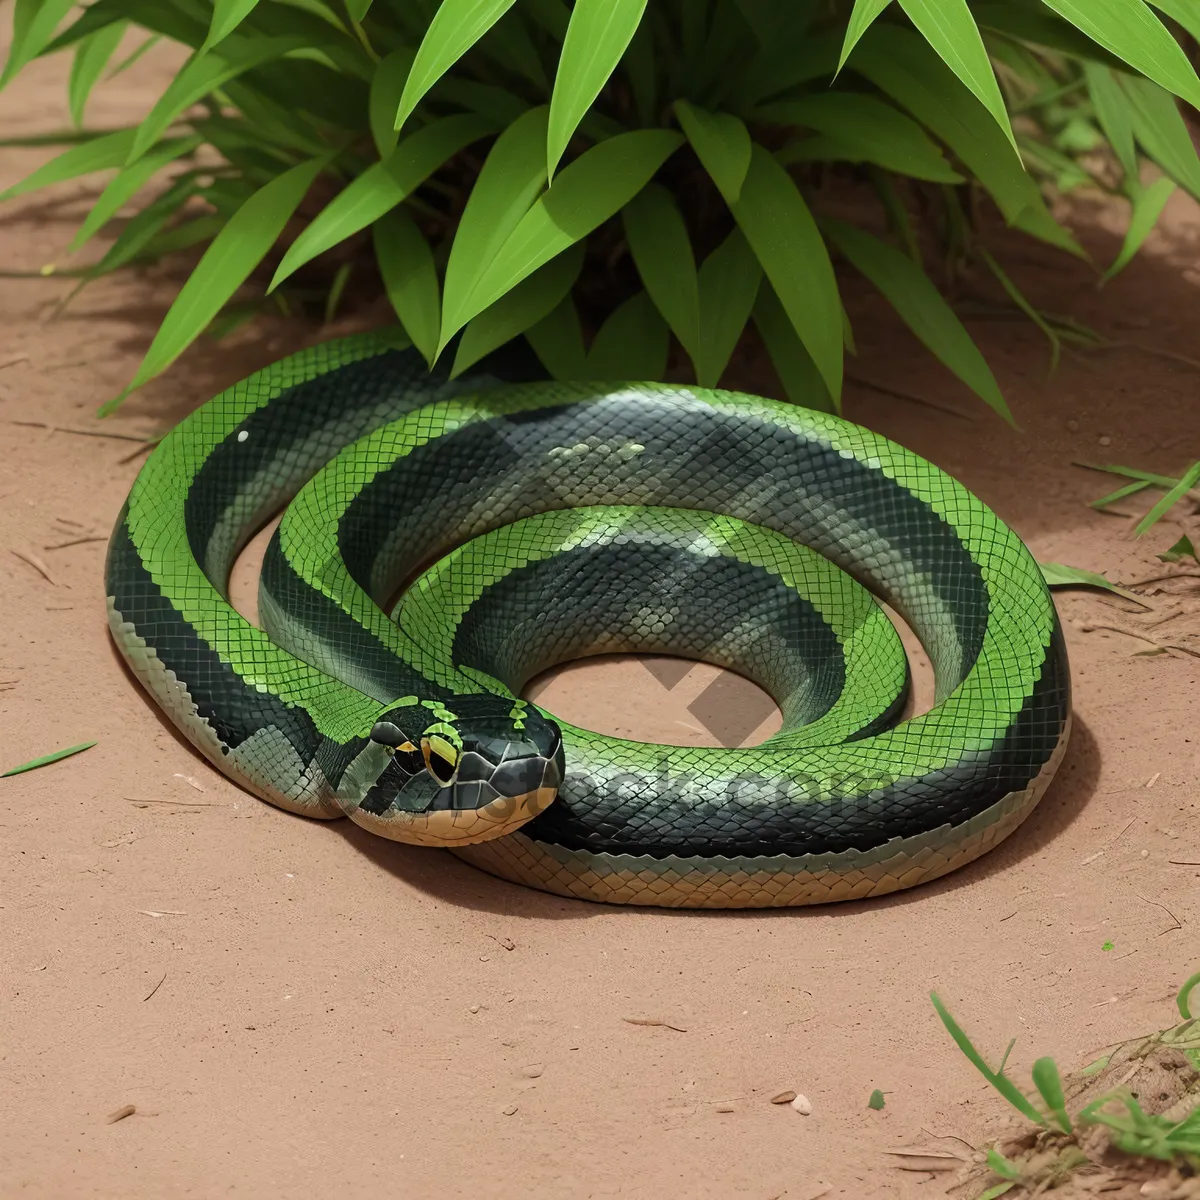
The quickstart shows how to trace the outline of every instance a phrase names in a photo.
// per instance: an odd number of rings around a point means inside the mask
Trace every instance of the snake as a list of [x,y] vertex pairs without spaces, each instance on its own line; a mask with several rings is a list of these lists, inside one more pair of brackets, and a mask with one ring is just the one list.
[[[190,743],[243,789],[295,815],[349,821],[388,840],[444,849],[493,876],[553,894],[608,903],[689,909],[788,907],[882,896],[945,875],[992,849],[1032,812],[1061,763],[1071,728],[1070,675],[1060,622],[1039,565],[1019,537],[962,484],[910,450],[824,409],[683,383],[553,380],[535,359],[503,347],[460,374],[427,362],[396,326],[319,343],[259,371],[207,401],[165,434],[139,470],[109,540],[105,574],[110,633],[134,676]],[[561,663],[617,652],[705,661],[750,679],[775,700],[782,724],[758,744],[670,745],[576,727],[523,696],[535,677]],[[228,583],[239,552],[278,515],[260,570],[257,624],[230,604]],[[934,701],[918,713],[899,622],[907,623],[932,665]]]

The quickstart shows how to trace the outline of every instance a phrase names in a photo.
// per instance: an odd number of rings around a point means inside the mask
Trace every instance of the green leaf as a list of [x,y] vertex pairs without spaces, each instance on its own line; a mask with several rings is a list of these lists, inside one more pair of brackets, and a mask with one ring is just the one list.
[[458,310],[452,323],[447,313],[442,330],[442,347],[465,322],[485,309],[516,284],[620,210],[647,183],[662,164],[679,146],[683,139],[671,130],[634,130],[603,141],[573,161],[521,219],[481,275],[465,304]]
[[124,167],[109,183],[94,203],[69,246],[71,252],[76,251],[117,214],[127,201],[143,187],[163,168],[180,157],[193,152],[202,144],[203,138],[196,136],[167,140],[131,166]]
[[891,0],[856,0],[854,9],[851,14],[837,67],[839,73],[853,49],[866,31],[888,6]]
[[89,741],[47,754],[21,764],[0,774],[0,777],[12,776],[45,766],[81,752],[96,745],[97,741]]
[[1137,186],[1139,173],[1135,142],[1133,116],[1129,99],[1118,83],[1111,69],[1100,64],[1084,63],[1084,70],[1088,85],[1088,90],[1095,114],[1103,132],[1122,167],[1126,180],[1130,186]]
[[1047,562],[1038,564],[1048,587],[1094,587],[1106,590],[1143,604],[1145,603],[1135,594],[1111,582],[1101,574],[1084,569],[1071,567],[1058,563]]
[[394,121],[394,127],[399,130],[428,91],[481,37],[489,31],[512,6],[515,0],[442,0],[440,5],[422,40],[406,82]]
[[99,171],[121,166],[125,160],[136,133],[135,128],[116,131],[72,147],[64,152],[0,194],[1,202],[37,189]]
[[840,300],[832,265],[820,233],[794,181],[764,148],[756,144],[739,200],[730,206],[734,217],[753,250],[791,322],[817,368],[836,406],[840,401],[843,365],[843,349]]
[[352,21],[360,23],[364,20],[372,4],[372,0],[345,0],[346,10]]
[[997,1200],[1017,1186],[1016,1181],[1009,1180],[990,1187],[980,1194],[977,1200]]
[[1143,0],[1044,0],[1045,4],[1085,33],[1106,50],[1131,65],[1135,70],[1200,108],[1200,81],[1179,44]]
[[1016,150],[981,103],[950,72],[931,49],[913,32],[897,26],[875,26],[862,38],[849,66],[864,76],[913,115],[924,126],[946,144],[990,192],[1008,222],[1013,223],[1028,207],[1045,206],[1037,186],[1027,173]]
[[1197,5],[1195,0],[1148,0],[1151,4],[1169,17],[1175,20],[1194,38],[1200,41],[1200,9]]
[[445,272],[443,322],[455,331],[466,323],[465,308],[474,287],[499,250],[534,204],[547,181],[547,166],[545,152],[549,107],[540,105],[517,118],[496,139],[473,186],[455,234]]
[[1123,76],[1121,83],[1131,103],[1135,136],[1149,157],[1180,185],[1195,197],[1200,199],[1200,161],[1186,125],[1171,94],[1148,80]]
[[274,275],[268,290],[272,291],[302,265],[366,227],[400,203],[453,155],[492,131],[486,120],[473,114],[459,114],[443,118],[418,130],[401,143],[386,161],[374,164],[355,179],[327,205],[290,246]]
[[670,190],[651,182],[622,210],[623,223],[631,253],[647,292],[694,363],[700,351],[700,308],[697,268],[684,219]]
[[8,58],[0,77],[0,90],[4,87],[19,70],[39,54],[51,41],[58,26],[78,0],[15,0],[13,15],[13,31]]
[[1135,536],[1140,537],[1162,518],[1170,509],[1200,481],[1200,462],[1196,462],[1188,470],[1166,493],[1142,519],[1135,528]]
[[1185,557],[1191,557],[1194,561],[1198,558],[1195,548],[1190,538],[1185,533],[1167,551],[1156,556],[1162,561],[1170,563],[1181,561]]
[[754,307],[762,277],[762,268],[741,231],[736,229],[706,258],[699,271],[700,341],[698,355],[693,359],[698,383],[702,386],[717,387]]
[[822,223],[822,229],[857,269],[875,284],[917,336],[936,357],[1011,425],[1012,416],[986,361],[955,314],[924,271],[900,250],[846,223],[829,219]]
[[127,221],[118,236],[107,249],[101,259],[89,270],[89,275],[98,276],[109,273],[138,257],[152,241],[170,218],[177,213],[191,197],[197,194],[199,187],[194,178],[183,178]]
[[884,1093],[879,1089],[874,1089],[871,1094],[868,1101],[868,1108],[876,1111],[884,1109],[886,1103]]
[[274,245],[286,224],[321,171],[329,164],[331,154],[292,167],[260,189],[243,204],[218,234],[188,278],[168,312],[134,378],[121,395],[101,406],[100,415],[111,413],[130,392],[166,369],[203,331]]
[[86,104],[90,93],[119,44],[128,26],[128,22],[115,22],[77,43],[68,85],[68,101],[71,120],[76,127],[82,126]]
[[578,125],[616,68],[641,22],[647,0],[575,0],[559,61],[551,103],[547,141],[548,178],[552,176]]
[[585,378],[606,381],[640,381],[661,379],[668,362],[669,342],[667,326],[645,291],[640,291],[628,299],[614,311],[600,328],[587,355]]
[[585,244],[578,242],[530,275],[477,316],[466,326],[455,357],[450,377],[456,377],[477,361],[540,322],[554,310],[571,290],[583,265]]
[[979,30],[965,0],[898,0],[901,6],[919,31],[941,58],[986,108],[1015,149],[1016,145],[1007,110]]
[[1016,1181],[1020,1179],[1020,1171],[1016,1164],[1012,1162],[997,1150],[993,1148],[988,1150],[986,1160],[989,1167],[993,1172],[1005,1179]]
[[586,355],[580,321],[572,298],[569,294],[548,317],[526,331],[526,338],[549,374],[556,380],[580,380],[586,376]]
[[1103,278],[1106,282],[1120,272],[1134,256],[1156,224],[1166,204],[1176,189],[1174,181],[1164,175],[1138,193],[1134,200],[1131,218],[1121,250],[1111,266],[1104,273]]
[[917,123],[888,104],[871,96],[844,92],[825,92],[763,106],[754,113],[755,118],[768,123],[802,125],[836,139],[856,154],[858,161],[866,161],[913,178],[952,184],[963,182],[963,177],[947,163],[940,149]]
[[1057,370],[1061,356],[1061,340],[1057,332],[1033,305],[1024,296],[986,247],[980,246],[978,251],[1009,297],[1046,337],[1051,345],[1050,374]]
[[674,103],[674,110],[684,132],[705,169],[729,205],[737,204],[751,161],[751,139],[744,123],[732,114],[708,112],[681,99]]
[[254,9],[260,0],[214,0],[212,17],[207,35],[199,53],[204,53],[229,36]]
[[369,123],[377,151],[381,159],[386,159],[398,144],[399,132],[394,126],[394,116],[408,75],[414,59],[414,52],[408,47],[402,47],[390,53],[377,64],[370,86],[369,101]]
[[372,227],[375,252],[387,295],[395,313],[412,342],[431,366],[437,353],[440,322],[439,286],[433,253],[416,224],[403,207],[396,207],[376,220]]
[[1061,1078],[1055,1061],[1049,1057],[1041,1057],[1032,1066],[1032,1079],[1048,1110],[1055,1119],[1063,1133],[1070,1134],[1072,1130],[1072,1123],[1066,1107]]
[[305,39],[298,37],[228,40],[219,47],[206,53],[193,55],[176,75],[138,128],[126,163],[133,164],[155,143],[163,132],[190,106],[231,80],[245,72],[305,46]]
[[813,410],[831,412],[836,410],[827,387],[814,361],[796,331],[771,283],[761,281],[753,311],[754,322],[788,398],[794,403]]

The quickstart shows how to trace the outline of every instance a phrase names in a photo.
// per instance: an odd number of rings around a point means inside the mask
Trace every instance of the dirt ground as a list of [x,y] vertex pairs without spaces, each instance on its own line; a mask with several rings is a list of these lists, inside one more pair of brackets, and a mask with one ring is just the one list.
[[[0,1196],[10,1197],[410,1196],[703,1198],[927,1197],[943,1195],[945,1176],[895,1169],[897,1147],[984,1145],[1004,1108],[949,1040],[928,999],[934,989],[994,1060],[1012,1035],[1017,1078],[1043,1053],[1076,1068],[1107,1043],[1172,1023],[1174,990],[1197,966],[1200,736],[1195,719],[1200,660],[1179,649],[1145,656],[1153,641],[1200,649],[1200,592],[1193,577],[1146,588],[1147,610],[1102,593],[1058,592],[1076,683],[1077,732],[1058,780],[1026,825],[984,859],[942,881],[880,901],[774,913],[676,913],[572,903],[495,880],[444,854],[383,843],[348,823],[313,823],[270,809],[218,775],[168,729],[125,672],[107,637],[101,577],[105,538],[141,461],[135,439],[164,429],[220,387],[330,330],[267,321],[220,345],[203,345],[104,424],[93,411],[129,379],[173,293],[170,273],[159,269],[93,286],[53,318],[68,281],[3,279],[0,300],[0,768],[85,739],[99,744],[78,758],[0,782]],[[1042,336],[1025,322],[971,321],[1023,429],[995,421],[857,284],[848,295],[859,347],[846,415],[907,444],[965,482],[1017,529],[1040,558],[1091,568],[1128,583],[1169,571],[1156,558],[1181,532],[1173,519],[1137,542],[1130,531],[1142,505],[1104,516],[1086,505],[1116,484],[1071,463],[1108,460],[1178,475],[1200,448],[1199,361],[1200,307],[1200,215],[1178,195],[1144,255],[1101,292],[1089,270],[1017,238],[1003,242],[1003,261],[1038,304],[1094,325],[1121,345],[1067,357],[1051,380]],[[560,671],[540,697],[565,717],[677,740],[704,681],[698,674],[670,689],[634,662]],[[0,265],[31,270],[60,257],[95,185],[80,182],[0,208]],[[0,96],[0,135],[14,136],[65,124],[65,63],[44,63]],[[148,59],[94,99],[90,122],[114,126],[146,112],[172,64]],[[1116,213],[1081,213],[1080,235],[1103,263],[1116,254]],[[0,149],[0,188],[25,175],[46,152]],[[768,1100],[786,1088],[811,1099],[810,1117]],[[868,378],[952,411],[882,395]],[[734,716],[748,703],[745,691],[723,701]],[[748,367],[740,385],[763,386]]]

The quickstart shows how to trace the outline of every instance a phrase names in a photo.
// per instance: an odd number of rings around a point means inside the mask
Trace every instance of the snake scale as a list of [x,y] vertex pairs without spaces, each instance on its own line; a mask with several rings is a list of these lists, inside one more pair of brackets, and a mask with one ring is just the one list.
[[[791,906],[881,895],[945,874],[992,848],[1031,812],[1060,762],[1070,730],[1069,674],[1060,626],[1038,565],[1016,535],[966,489],[917,455],[831,414],[732,392],[678,385],[551,382],[503,351],[459,379],[429,368],[396,329],[321,344],[262,370],[201,406],[162,439],[138,475],[111,538],[105,575],[111,633],[135,675],[190,741],[242,787],[295,814],[350,820],[386,838],[445,848],[492,874],[554,893],[615,903],[712,908]],[[605,736],[563,723],[519,696],[533,675],[567,659],[618,651],[671,654],[732,668],[768,690],[784,715],[781,730],[756,747],[676,747]],[[285,506],[261,569],[258,628],[226,599],[232,562],[251,536]],[[937,690],[932,709],[905,719],[911,676],[897,632],[875,595],[906,619],[930,656]]]

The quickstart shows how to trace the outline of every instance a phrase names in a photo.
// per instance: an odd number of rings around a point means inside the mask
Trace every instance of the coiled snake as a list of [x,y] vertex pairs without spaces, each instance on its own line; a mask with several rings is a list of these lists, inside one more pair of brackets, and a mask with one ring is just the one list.
[[[549,383],[497,356],[458,380],[430,371],[398,330],[324,343],[259,372],[200,407],[166,436],[140,471],[111,538],[106,571],[111,633],[140,681],[196,747],[244,788],[295,814],[348,818],[385,838],[445,847],[490,873],[559,894],[612,902],[682,907],[786,906],[878,895],[933,878],[976,858],[1013,830],[1036,804],[1061,759],[1070,727],[1068,668],[1058,620],[1037,563],[1014,533],[963,487],[918,456],[837,417],[755,397],[678,385]],[[753,748],[676,747],[612,738],[559,722],[518,696],[530,677],[560,661],[611,651],[670,653],[731,667],[765,687],[783,712],[781,732]],[[231,564],[250,536],[290,500],[262,567],[259,629],[238,615],[225,597]],[[933,709],[902,721],[910,674],[894,626],[862,583],[903,615],[928,651],[937,683]]]

